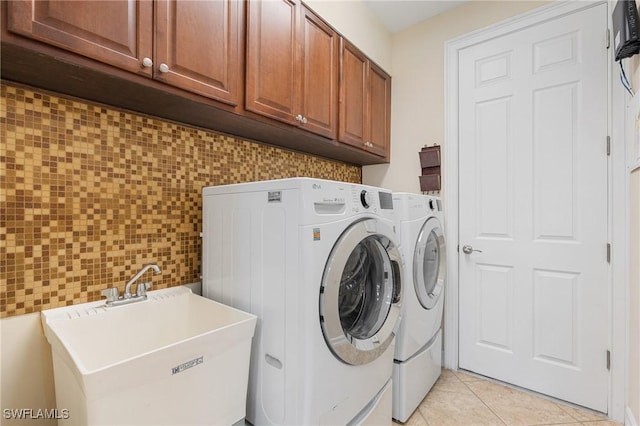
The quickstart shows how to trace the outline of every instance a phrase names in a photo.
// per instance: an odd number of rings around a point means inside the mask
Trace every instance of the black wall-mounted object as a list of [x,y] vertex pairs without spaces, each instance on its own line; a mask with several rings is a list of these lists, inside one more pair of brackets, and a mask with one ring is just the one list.
[[630,57],[640,52],[640,25],[638,13],[635,0],[618,0],[614,9],[612,17],[615,55],[615,60],[618,61],[625,58]]

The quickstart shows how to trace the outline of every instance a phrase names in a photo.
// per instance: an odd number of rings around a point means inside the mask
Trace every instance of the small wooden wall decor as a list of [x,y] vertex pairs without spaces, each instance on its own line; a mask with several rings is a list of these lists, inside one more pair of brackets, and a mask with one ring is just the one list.
[[419,153],[422,174],[419,178],[421,191],[425,192],[428,191],[439,191],[441,188],[441,162],[440,145],[436,145],[423,147]]

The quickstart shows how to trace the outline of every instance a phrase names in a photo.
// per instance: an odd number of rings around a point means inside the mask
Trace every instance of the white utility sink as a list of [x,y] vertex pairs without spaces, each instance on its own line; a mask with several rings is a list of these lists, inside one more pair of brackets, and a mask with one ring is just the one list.
[[148,300],[115,307],[104,307],[104,301],[81,304],[41,312],[44,332],[52,347],[58,413],[69,413],[59,424],[90,425],[187,425],[191,424],[228,425],[244,421],[251,343],[256,323],[255,316],[194,294],[186,286],[148,292]]

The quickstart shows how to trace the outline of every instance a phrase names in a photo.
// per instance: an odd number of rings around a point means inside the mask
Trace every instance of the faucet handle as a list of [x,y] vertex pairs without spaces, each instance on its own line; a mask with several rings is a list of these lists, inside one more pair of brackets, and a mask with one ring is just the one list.
[[119,292],[117,288],[115,287],[112,287],[101,290],[101,295],[106,297],[107,298],[106,303],[111,303],[115,301],[119,298]]
[[137,297],[146,296],[146,294],[147,290],[151,288],[153,283],[149,282],[142,282],[137,285],[136,291],[136,295]]

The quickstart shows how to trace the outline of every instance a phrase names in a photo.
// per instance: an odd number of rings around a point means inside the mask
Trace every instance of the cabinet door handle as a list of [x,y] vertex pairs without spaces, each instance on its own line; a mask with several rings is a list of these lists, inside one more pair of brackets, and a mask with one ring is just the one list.
[[169,66],[167,64],[161,63],[159,67],[159,71],[162,73],[167,73],[169,70]]
[[146,57],[142,59],[142,66],[146,68],[149,68],[153,66],[153,62],[150,58]]

